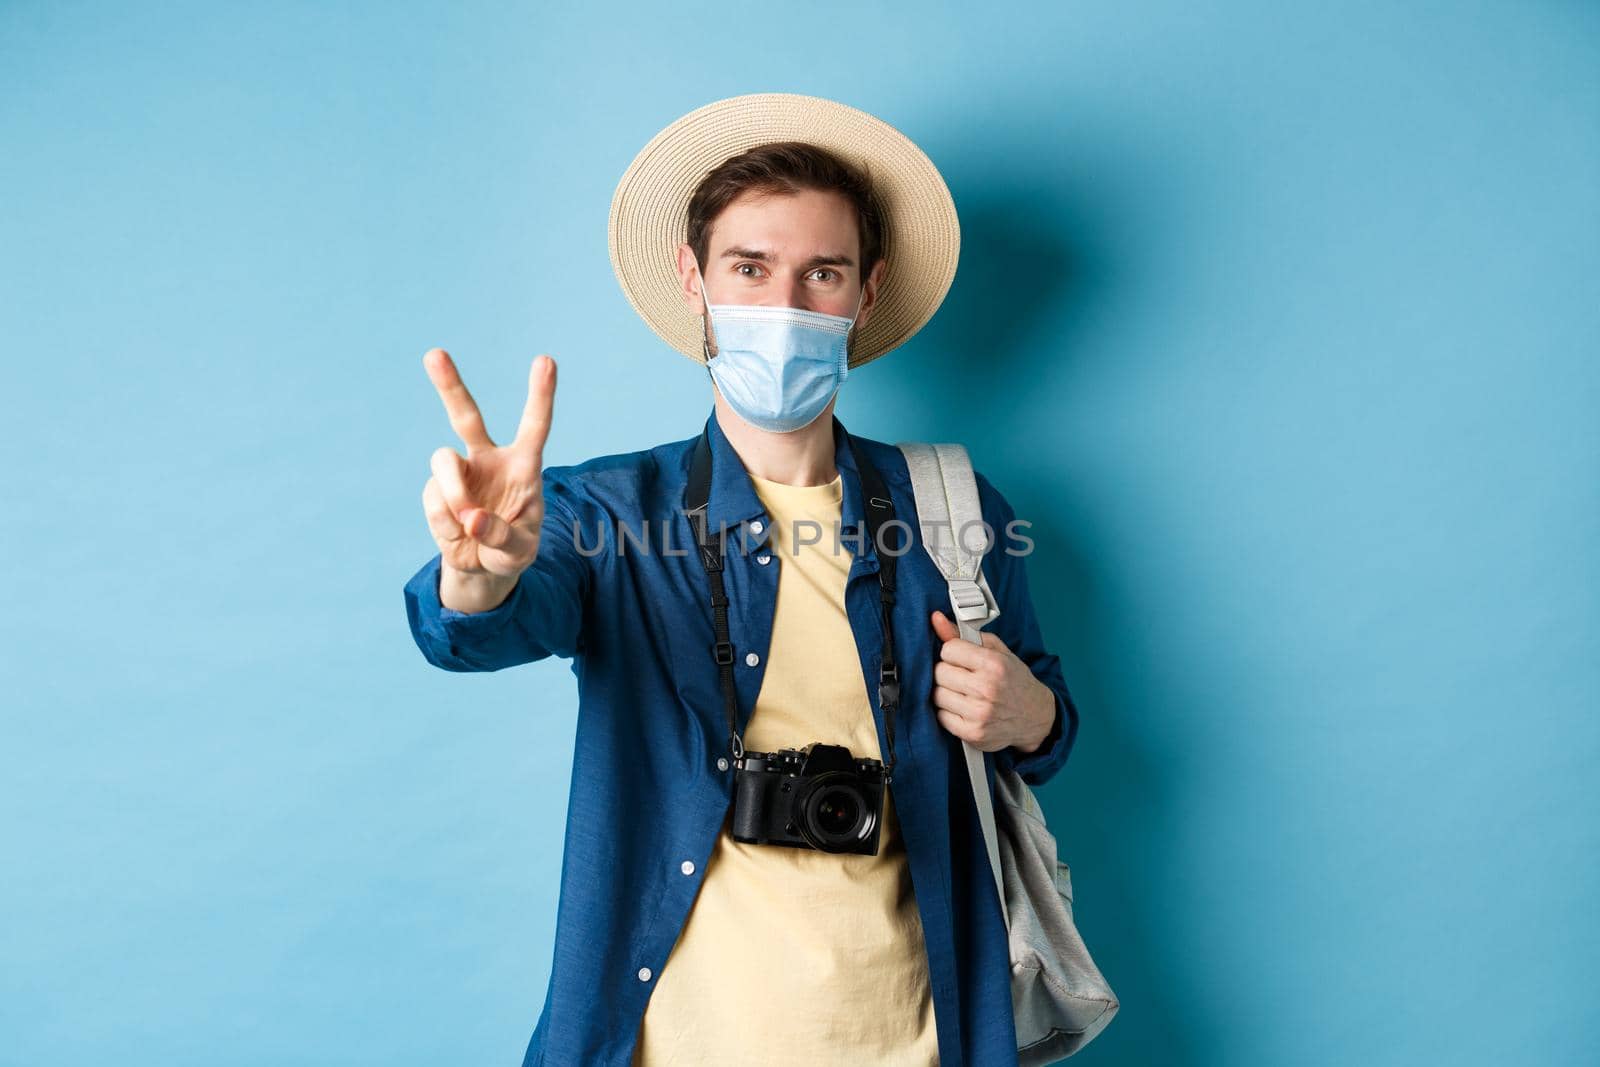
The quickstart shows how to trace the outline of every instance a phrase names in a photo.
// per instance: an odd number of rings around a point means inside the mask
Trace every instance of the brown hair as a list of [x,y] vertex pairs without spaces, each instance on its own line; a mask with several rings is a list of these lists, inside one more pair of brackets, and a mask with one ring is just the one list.
[[883,257],[885,220],[874,193],[869,173],[827,149],[800,140],[764,144],[735,155],[711,170],[696,188],[688,204],[687,241],[700,265],[706,263],[710,232],[716,217],[737,197],[751,190],[792,195],[803,190],[833,191],[843,195],[856,209],[863,283],[872,266]]

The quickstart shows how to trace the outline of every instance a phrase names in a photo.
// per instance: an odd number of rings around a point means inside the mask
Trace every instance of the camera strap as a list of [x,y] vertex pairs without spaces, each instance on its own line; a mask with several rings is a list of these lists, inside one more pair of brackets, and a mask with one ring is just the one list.
[[[720,531],[714,540],[708,530],[707,512],[712,474],[712,459],[708,426],[696,442],[685,498],[686,511],[698,545],[700,559],[709,579],[715,638],[712,656],[718,665],[730,734],[729,745],[735,760],[744,757],[744,747],[737,729],[738,702],[733,672],[734,650],[728,634],[728,600],[723,579],[724,539]],[[885,763],[886,781],[895,764],[894,721],[899,702],[899,671],[894,655],[892,611],[895,600],[895,568],[897,556],[886,550],[881,531],[894,517],[893,501],[881,476],[847,432],[847,437],[860,477],[868,530],[880,564],[878,574],[884,645],[879,669],[878,702],[883,714],[889,753]]]

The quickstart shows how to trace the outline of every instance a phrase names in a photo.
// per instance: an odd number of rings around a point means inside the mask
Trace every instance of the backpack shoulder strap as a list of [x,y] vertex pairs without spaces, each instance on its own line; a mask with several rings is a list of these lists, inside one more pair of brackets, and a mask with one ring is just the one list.
[[[963,638],[981,645],[980,629],[1001,612],[981,568],[982,559],[990,547],[983,523],[980,500],[969,456],[962,444],[901,442],[897,445],[905,455],[913,487],[923,545],[948,584],[952,613]],[[962,746],[1003,918],[1009,928],[994,812],[982,752],[963,739]]]
[[978,631],[1001,612],[980,565],[989,548],[976,481],[965,446],[957,443],[934,444],[902,442],[897,445],[905,455],[914,491],[923,544],[950,588],[952,613],[964,638],[981,644]]

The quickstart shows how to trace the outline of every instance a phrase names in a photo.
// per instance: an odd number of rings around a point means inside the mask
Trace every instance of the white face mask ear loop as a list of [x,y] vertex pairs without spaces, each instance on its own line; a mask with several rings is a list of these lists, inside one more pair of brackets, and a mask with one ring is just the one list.
[[861,293],[858,297],[858,305],[852,317],[850,326],[847,332],[844,352],[841,358],[840,375],[841,383],[845,380],[849,372],[850,350],[850,343],[855,334],[855,328],[865,296],[865,284],[863,284]]
[[[704,310],[704,320],[712,341],[716,340],[715,333],[715,325],[704,277],[697,264],[696,269],[700,282],[700,289]],[[706,364],[713,358],[710,352],[710,345],[703,332],[702,341],[702,348]]]

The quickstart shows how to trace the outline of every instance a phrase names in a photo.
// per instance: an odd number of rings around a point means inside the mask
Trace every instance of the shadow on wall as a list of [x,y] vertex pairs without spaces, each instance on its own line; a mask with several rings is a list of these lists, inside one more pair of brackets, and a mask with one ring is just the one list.
[[1029,583],[1047,648],[1059,655],[1080,716],[1078,740],[1065,768],[1038,794],[1074,875],[1075,905],[1081,932],[1123,1004],[1111,1028],[1070,1062],[1135,1066],[1213,1064],[1219,1047],[1206,1014],[1210,990],[1194,987],[1195,967],[1175,963],[1156,938],[1186,882],[1169,857],[1180,854],[1173,804],[1180,793],[1173,771],[1154,764],[1132,723],[1153,721],[1188,698],[1152,691],[1153,679],[1115,676],[1103,665],[1128,661],[1115,647],[1132,626],[1115,598],[1102,592],[1123,584],[1099,571],[1094,546],[1101,541],[1090,508],[1078,501],[1063,465],[1027,453],[1050,427],[1017,424],[1012,414],[1020,398],[1037,413],[1036,381],[1064,380],[1057,361],[1080,358],[1082,325],[1113,301],[1123,309],[1158,297],[1128,293],[1123,278],[1140,273],[1118,256],[1090,192],[1068,203],[1063,180],[1035,172],[1036,187],[997,188],[992,174],[975,175],[966,183],[954,172],[950,186],[981,191],[959,197],[964,243],[956,282],[919,349],[917,372],[902,381],[915,392],[915,410],[937,441],[982,438],[993,456],[1006,458],[1002,490],[1030,528],[1036,546],[1027,560]]

